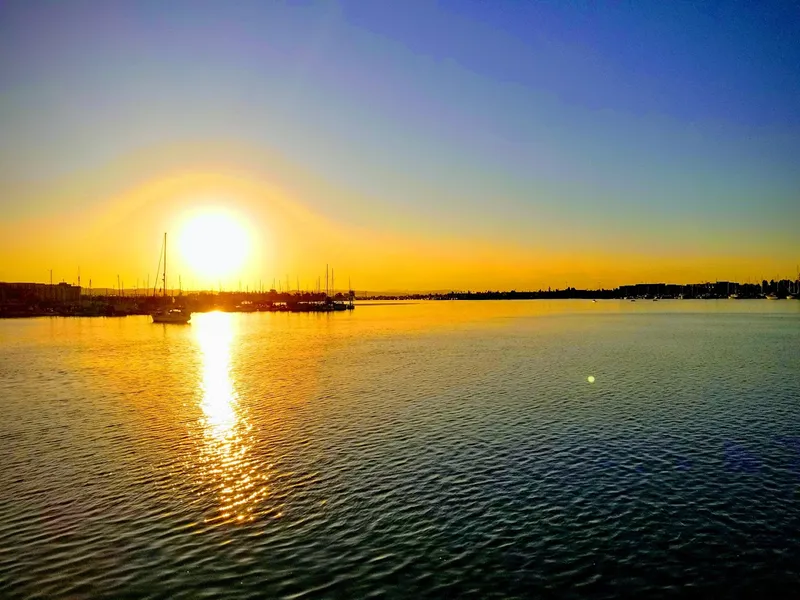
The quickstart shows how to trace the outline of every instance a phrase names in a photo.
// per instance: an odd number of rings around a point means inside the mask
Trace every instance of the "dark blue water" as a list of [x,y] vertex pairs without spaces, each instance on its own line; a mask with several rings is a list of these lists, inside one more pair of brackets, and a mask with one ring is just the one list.
[[154,326],[145,319],[43,319],[0,323],[0,401],[3,407],[0,488],[0,590],[3,597],[436,597],[668,597],[693,592],[726,596],[787,595],[800,584],[800,302],[716,302],[602,303],[534,301],[365,306],[348,315],[198,314],[189,328]]

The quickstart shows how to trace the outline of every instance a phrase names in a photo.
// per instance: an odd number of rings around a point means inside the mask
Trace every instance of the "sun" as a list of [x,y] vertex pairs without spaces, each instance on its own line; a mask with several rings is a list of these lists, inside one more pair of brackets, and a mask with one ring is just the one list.
[[235,276],[243,266],[250,251],[250,237],[247,228],[230,212],[222,210],[207,210],[189,217],[179,232],[178,246],[186,265],[192,270],[194,276],[211,283],[220,278],[227,278]]

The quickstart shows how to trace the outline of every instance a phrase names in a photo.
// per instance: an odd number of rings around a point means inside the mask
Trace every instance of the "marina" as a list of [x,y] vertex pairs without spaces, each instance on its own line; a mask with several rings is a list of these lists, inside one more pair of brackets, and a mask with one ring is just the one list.
[[[0,318],[40,317],[44,316],[105,317],[119,317],[133,315],[153,315],[164,311],[179,310],[183,313],[226,312],[292,312],[335,313],[355,310],[356,301],[387,300],[423,301],[482,300],[547,300],[570,299],[603,300],[749,300],[798,300],[799,279],[765,282],[761,285],[749,284],[698,284],[667,286],[660,284],[625,286],[608,290],[582,290],[571,288],[563,290],[462,292],[387,294],[363,292],[357,295],[354,290],[280,291],[273,289],[262,292],[194,291],[172,290],[148,293],[144,290],[90,290],[66,284],[0,283]],[[729,287],[739,292],[728,294]]]

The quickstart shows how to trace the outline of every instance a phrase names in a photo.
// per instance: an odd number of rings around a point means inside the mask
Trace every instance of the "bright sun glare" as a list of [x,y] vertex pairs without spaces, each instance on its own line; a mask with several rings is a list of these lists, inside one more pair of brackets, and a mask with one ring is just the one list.
[[234,276],[244,264],[250,249],[250,242],[247,229],[232,215],[223,211],[207,211],[193,216],[184,224],[179,237],[179,248],[187,265],[198,278],[209,280]]

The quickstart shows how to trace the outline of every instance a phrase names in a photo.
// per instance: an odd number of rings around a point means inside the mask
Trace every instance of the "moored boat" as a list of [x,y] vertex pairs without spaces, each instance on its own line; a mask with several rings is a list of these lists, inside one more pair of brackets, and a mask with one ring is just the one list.
[[191,313],[183,311],[182,309],[172,309],[168,310],[157,311],[151,314],[153,323],[176,324],[188,324],[191,318]]
[[162,297],[164,306],[151,314],[153,323],[168,324],[188,324],[191,318],[191,312],[180,308],[170,308],[166,305],[172,303],[172,298],[167,298],[167,281],[166,277],[167,269],[167,235],[165,232],[163,246],[163,262]]

